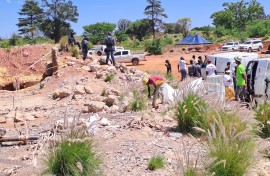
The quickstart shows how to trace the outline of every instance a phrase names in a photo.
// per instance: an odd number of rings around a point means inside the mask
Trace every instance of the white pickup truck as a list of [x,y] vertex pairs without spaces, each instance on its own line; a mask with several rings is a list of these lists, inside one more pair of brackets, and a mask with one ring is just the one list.
[[[138,65],[140,61],[146,61],[145,54],[131,54],[131,51],[129,50],[119,50],[114,53],[115,61],[121,63],[132,63],[134,65]],[[102,60],[106,59],[106,56],[102,56],[101,58]]]

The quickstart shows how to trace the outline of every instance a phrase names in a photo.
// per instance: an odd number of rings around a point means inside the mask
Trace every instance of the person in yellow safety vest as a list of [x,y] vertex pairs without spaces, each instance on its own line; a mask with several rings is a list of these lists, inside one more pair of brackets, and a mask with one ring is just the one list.
[[234,88],[233,79],[230,75],[231,71],[232,70],[226,70],[225,73],[223,80],[224,81],[225,91],[225,95],[226,101],[234,100],[235,98]]
[[164,97],[162,89],[164,89],[164,87],[165,79],[160,76],[154,75],[148,78],[146,77],[142,79],[143,84],[148,86],[148,98],[151,98],[150,91],[151,93],[150,86],[151,85],[153,85],[155,88],[153,94],[153,96],[152,107],[157,109],[158,108],[158,104],[157,106],[156,102],[158,95],[158,93],[161,93],[162,101],[163,104]]

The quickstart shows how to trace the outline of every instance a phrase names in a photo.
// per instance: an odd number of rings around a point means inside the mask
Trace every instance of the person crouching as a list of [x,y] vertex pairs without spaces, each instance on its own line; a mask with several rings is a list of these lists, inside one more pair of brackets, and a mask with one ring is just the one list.
[[164,89],[165,81],[165,79],[160,76],[154,75],[147,78],[148,77],[142,79],[143,84],[146,85],[147,85],[148,89],[148,98],[151,98],[150,91],[151,93],[150,85],[153,85],[155,89],[154,90],[153,94],[152,107],[156,109],[158,108],[158,105],[156,103],[157,98],[159,93],[161,93],[162,103],[164,103],[164,97],[163,92],[165,91],[161,91]]

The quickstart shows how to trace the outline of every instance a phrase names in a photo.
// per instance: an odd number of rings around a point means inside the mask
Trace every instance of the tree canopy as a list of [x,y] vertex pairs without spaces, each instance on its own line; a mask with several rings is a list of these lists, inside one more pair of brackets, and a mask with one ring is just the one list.
[[157,30],[162,29],[164,24],[163,25],[162,17],[165,18],[167,18],[167,15],[163,12],[165,11],[163,7],[162,9],[161,2],[162,1],[156,0],[147,0],[147,1],[149,5],[147,5],[144,11],[144,14],[148,16],[150,23],[153,36],[155,38],[156,29]]
[[100,43],[103,42],[104,39],[108,33],[108,32],[112,32],[116,28],[116,24],[103,22],[102,23],[98,23],[86,26],[83,27],[84,31],[84,33],[82,34],[89,36],[89,40],[94,44]]
[[65,35],[68,35],[72,30],[70,26],[70,22],[72,22],[76,23],[78,19],[79,14],[78,13],[77,6],[74,6],[72,1],[70,0],[42,0],[43,4],[43,5],[46,9],[45,14],[45,21],[41,24],[41,29],[45,35],[52,39],[54,39],[56,43],[59,42],[60,38]]
[[20,17],[19,19],[19,23],[16,25],[20,28],[19,29],[20,34],[29,35],[30,35],[32,39],[37,32],[39,27],[42,22],[43,18],[43,11],[39,6],[38,2],[34,0],[26,0],[22,7],[22,9],[17,13],[23,17]]
[[130,38],[136,37],[135,38],[141,41],[144,37],[150,34],[150,25],[148,20],[147,19],[143,19],[141,20],[136,20],[136,21],[131,23],[126,32],[126,34],[128,34]]

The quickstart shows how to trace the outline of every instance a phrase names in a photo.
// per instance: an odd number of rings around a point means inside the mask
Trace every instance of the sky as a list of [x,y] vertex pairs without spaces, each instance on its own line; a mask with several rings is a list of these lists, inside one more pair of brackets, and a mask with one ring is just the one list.
[[[104,22],[117,23],[121,19],[127,19],[133,21],[140,19],[147,18],[144,14],[144,9],[147,5],[147,0],[73,0],[73,4],[77,6],[79,14],[78,21],[77,23],[71,23],[72,28],[76,31],[77,35],[81,35],[83,32],[83,26],[94,24],[98,22]],[[212,13],[225,9],[221,6],[225,2],[238,2],[235,0],[169,0],[161,0],[161,4],[165,11],[169,18],[163,20],[168,23],[176,22],[180,18],[184,18],[186,17],[191,18],[192,29],[194,27],[199,27],[208,25],[212,25],[212,20],[210,17]],[[16,25],[20,16],[18,14],[25,0],[0,0],[0,38],[8,38],[14,33],[18,33],[18,29]],[[266,14],[270,14],[270,0],[257,0],[264,8]],[[37,0],[40,2],[42,0]]]

